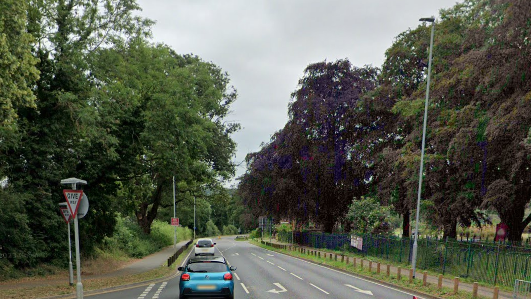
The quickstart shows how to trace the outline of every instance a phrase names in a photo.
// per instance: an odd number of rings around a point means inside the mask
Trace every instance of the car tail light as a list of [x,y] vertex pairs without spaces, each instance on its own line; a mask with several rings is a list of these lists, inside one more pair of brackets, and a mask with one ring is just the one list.
[[231,273],[228,273],[224,274],[224,280],[232,280],[233,278]]
[[210,247],[214,247],[214,243],[213,245],[212,243]]
[[181,281],[189,281],[190,279],[190,275],[186,273],[185,273],[181,275]]

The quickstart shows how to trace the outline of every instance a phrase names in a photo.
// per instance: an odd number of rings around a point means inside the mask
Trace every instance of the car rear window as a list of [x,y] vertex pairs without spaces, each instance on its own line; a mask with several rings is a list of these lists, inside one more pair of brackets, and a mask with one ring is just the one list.
[[201,247],[207,247],[211,246],[212,242],[208,240],[199,240],[197,244]]
[[188,265],[188,271],[191,272],[207,272],[205,273],[212,272],[225,272],[227,271],[227,267],[226,265],[222,263],[212,262],[205,262],[201,263],[193,263]]

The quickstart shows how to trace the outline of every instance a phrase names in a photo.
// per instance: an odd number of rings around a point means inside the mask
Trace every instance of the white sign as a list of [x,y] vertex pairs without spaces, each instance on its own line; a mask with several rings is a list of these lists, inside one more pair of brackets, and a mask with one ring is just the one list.
[[89,208],[89,203],[87,195],[84,192],[81,201],[79,205],[78,212],[77,214],[79,219],[84,217],[87,213]]
[[64,220],[68,223],[70,219],[71,214],[69,208],[65,206],[64,207],[60,207],[61,214],[63,215]]
[[63,193],[65,197],[66,201],[71,213],[72,217],[75,218],[77,214],[77,211],[83,195],[83,191],[81,190],[63,190]]
[[351,246],[356,248],[360,250],[363,250],[363,238],[355,236],[356,235],[351,235]]

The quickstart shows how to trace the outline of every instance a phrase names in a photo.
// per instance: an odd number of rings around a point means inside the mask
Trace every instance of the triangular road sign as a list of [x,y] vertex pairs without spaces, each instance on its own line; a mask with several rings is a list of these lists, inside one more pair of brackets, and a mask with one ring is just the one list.
[[70,219],[71,214],[69,208],[65,206],[61,207],[60,208],[61,213],[63,216],[64,220],[68,223]]
[[65,197],[66,201],[71,213],[71,217],[74,218],[76,217],[78,208],[81,201],[81,199],[83,195],[83,191],[81,190],[63,190],[63,193]]

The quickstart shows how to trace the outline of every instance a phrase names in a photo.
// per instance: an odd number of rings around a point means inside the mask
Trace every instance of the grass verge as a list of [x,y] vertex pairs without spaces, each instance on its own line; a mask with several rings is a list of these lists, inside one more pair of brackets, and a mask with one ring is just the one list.
[[[413,283],[409,283],[407,275],[404,271],[400,280],[394,275],[387,276],[386,273],[385,268],[382,268],[382,272],[379,274],[375,272],[375,265],[372,272],[366,267],[362,269],[358,266],[354,267],[351,262],[348,266],[343,262],[337,261],[322,257],[318,257],[311,255],[301,253],[297,251],[292,251],[271,247],[254,240],[250,240],[251,243],[260,247],[270,250],[279,252],[296,257],[311,261],[317,264],[324,265],[338,269],[370,279],[379,281],[396,286],[402,289],[409,290],[414,293],[418,292],[439,298],[450,299],[473,299],[472,294],[461,290],[455,295],[452,289],[445,287],[438,289],[436,285],[428,283],[427,286],[423,286],[422,281],[418,279],[414,279]],[[489,297],[479,296],[476,299],[490,299]],[[337,253],[339,252],[328,251],[331,253]]]

